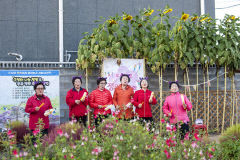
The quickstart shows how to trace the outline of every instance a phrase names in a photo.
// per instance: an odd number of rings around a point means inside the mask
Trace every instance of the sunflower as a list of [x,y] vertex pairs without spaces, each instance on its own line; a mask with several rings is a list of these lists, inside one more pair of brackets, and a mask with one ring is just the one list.
[[172,12],[172,10],[174,9],[170,8],[166,10],[162,13],[166,14]]
[[206,17],[200,20],[200,22],[202,22],[210,18],[208,17]]
[[198,16],[194,16],[196,17],[191,18],[191,21],[196,21],[194,20],[198,19]]
[[186,21],[189,17],[189,14],[186,14],[184,13],[181,18],[181,20],[182,20]]
[[235,20],[235,16],[231,16],[231,20]]
[[115,20],[111,19],[112,20],[108,20],[108,23],[112,25],[113,24],[117,24],[117,22]]
[[178,29],[178,33],[182,28],[182,26],[179,26]]
[[145,12],[145,16],[149,16],[155,11],[153,9],[149,10],[151,11]]
[[132,20],[133,17],[130,15],[124,15],[123,18],[123,20]]

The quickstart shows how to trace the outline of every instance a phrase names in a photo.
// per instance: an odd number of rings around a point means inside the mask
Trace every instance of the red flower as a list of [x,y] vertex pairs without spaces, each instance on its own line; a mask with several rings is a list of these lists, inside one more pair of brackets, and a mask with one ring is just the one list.
[[164,152],[167,158],[168,159],[172,158],[171,157],[169,152],[165,149]]
[[189,140],[189,132],[187,132],[185,136],[184,140]]
[[215,152],[215,150],[212,146],[211,151],[214,152]]
[[116,118],[116,123],[118,123],[118,120]]
[[12,133],[12,131],[10,130],[8,130],[7,134],[9,137]]
[[174,141],[170,138],[166,140],[166,143],[169,147],[174,146],[175,146],[175,141]]
[[200,141],[200,139],[197,133],[194,133],[194,136],[197,141]]
[[14,156],[18,155],[18,153],[16,149],[12,151],[13,155],[16,155]]
[[165,123],[165,119],[161,119],[161,122],[164,123]]
[[61,129],[57,129],[59,130],[57,131],[58,135],[62,136],[63,135],[63,131]]
[[41,132],[39,131],[41,130],[37,129],[33,131],[33,135],[35,136],[39,133]]

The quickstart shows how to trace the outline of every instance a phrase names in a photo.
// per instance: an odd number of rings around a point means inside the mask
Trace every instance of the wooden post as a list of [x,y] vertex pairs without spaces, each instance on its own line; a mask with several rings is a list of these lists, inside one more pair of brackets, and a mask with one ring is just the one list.
[[[189,79],[188,68],[186,68],[186,73],[187,77],[188,85],[190,85]],[[192,102],[191,89],[189,88],[190,102]],[[191,114],[192,124],[193,122],[193,111],[191,109]]]
[[219,73],[217,70],[217,132],[219,132]]
[[226,101],[226,92],[227,88],[226,90],[227,86],[227,81],[226,83],[227,79],[227,66],[225,63],[225,83],[224,96],[224,101],[223,112],[222,125],[222,131],[221,131],[223,134],[224,128],[225,115]]
[[197,120],[198,116],[198,69],[199,65],[197,62],[196,71],[196,77],[197,81],[196,92],[196,108],[195,115],[196,113],[195,117]]
[[208,68],[208,64],[207,67],[207,75],[208,89],[207,87],[208,91],[208,108],[207,121],[207,129],[208,131],[209,124],[209,120],[210,108],[209,103],[210,99],[210,95],[209,92],[210,94],[209,89],[209,77]]

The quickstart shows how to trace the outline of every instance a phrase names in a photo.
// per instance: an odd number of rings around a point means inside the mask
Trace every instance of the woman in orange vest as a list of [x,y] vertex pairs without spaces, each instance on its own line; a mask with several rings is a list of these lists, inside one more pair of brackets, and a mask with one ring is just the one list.
[[128,74],[121,74],[120,79],[121,84],[115,88],[114,94],[113,97],[113,104],[115,105],[116,109],[116,117],[120,119],[124,119],[126,120],[131,119],[134,117],[133,110],[133,105],[131,104],[131,100],[133,97],[134,93],[133,88],[129,85],[127,84],[130,82],[130,78]]

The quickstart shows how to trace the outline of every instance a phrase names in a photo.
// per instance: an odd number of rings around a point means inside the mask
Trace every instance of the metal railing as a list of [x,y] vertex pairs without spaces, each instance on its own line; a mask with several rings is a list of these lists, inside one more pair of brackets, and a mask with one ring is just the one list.
[[59,68],[57,69],[64,68],[76,68],[76,63],[74,62],[32,62],[24,61],[26,62],[22,61],[19,62],[15,61],[0,61],[0,69],[6,68],[4,69],[11,68],[32,68],[30,69],[35,68],[47,68],[45,69],[54,68]]

